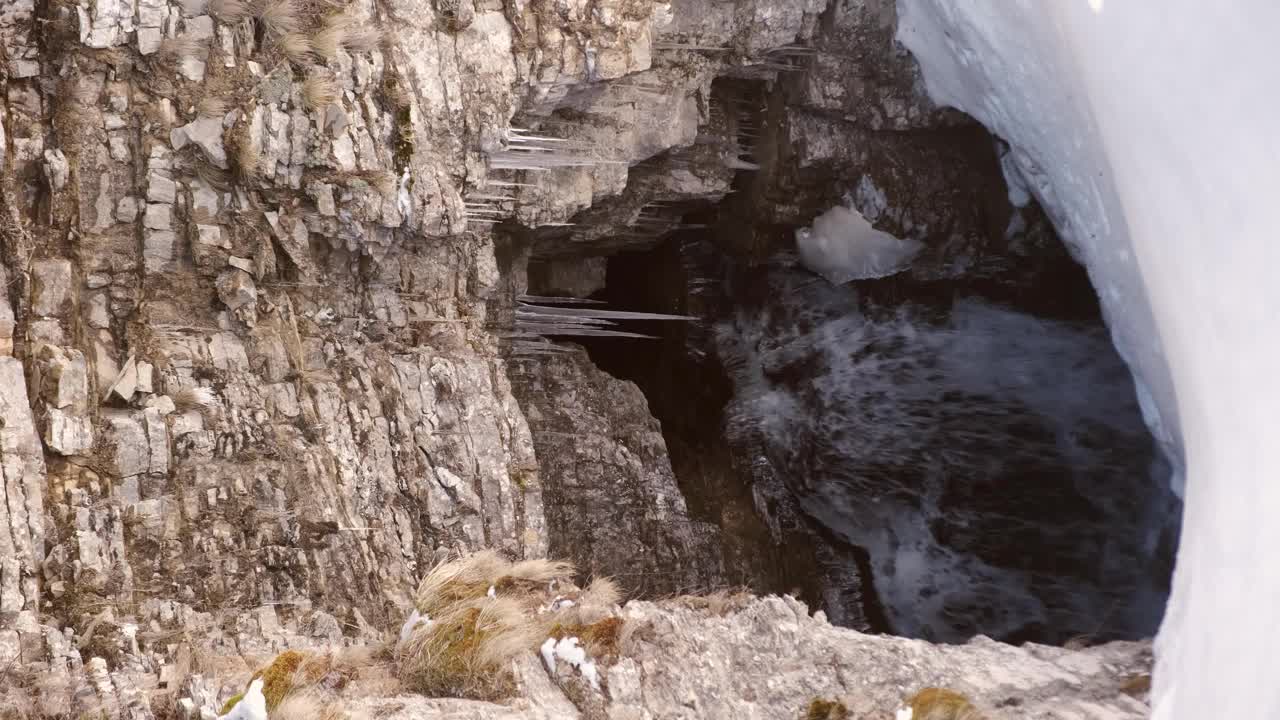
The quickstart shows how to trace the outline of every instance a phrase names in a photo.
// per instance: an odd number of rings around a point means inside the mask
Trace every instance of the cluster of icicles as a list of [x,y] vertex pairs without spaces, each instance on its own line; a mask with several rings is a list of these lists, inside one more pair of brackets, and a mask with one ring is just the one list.
[[686,321],[695,319],[689,316],[603,309],[603,301],[576,298],[522,295],[517,298],[513,330],[507,336],[516,355],[542,355],[564,352],[568,349],[555,344],[549,338],[555,336],[578,336],[652,339],[656,336],[615,329],[620,321],[627,320],[650,321]]

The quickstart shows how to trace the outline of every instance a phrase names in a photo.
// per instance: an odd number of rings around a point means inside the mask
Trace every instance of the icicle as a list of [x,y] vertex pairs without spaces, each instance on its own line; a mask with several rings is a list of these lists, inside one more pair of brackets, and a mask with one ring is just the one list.
[[523,305],[521,306],[530,310],[551,315],[558,315],[615,319],[656,320],[686,321],[696,319],[691,316],[640,312],[596,309],[592,308],[554,307]]
[[530,295],[518,295],[516,299],[522,302],[533,303],[584,304],[607,304],[603,301],[591,299]]

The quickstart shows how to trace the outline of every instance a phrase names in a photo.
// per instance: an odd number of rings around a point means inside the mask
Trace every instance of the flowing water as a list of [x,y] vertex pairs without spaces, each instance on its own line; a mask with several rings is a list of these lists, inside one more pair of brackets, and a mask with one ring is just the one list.
[[1168,485],[1168,473],[1142,421],[1131,377],[1101,327],[1042,319],[975,298],[959,298],[944,304],[880,303],[776,260],[763,286],[715,328],[716,346],[735,387],[724,421],[730,438],[747,436],[826,536],[870,556],[861,592],[873,595],[894,633],[943,641],[958,641],[979,633],[999,638],[1062,642],[1077,634],[1098,638],[1150,636],[1162,617],[1180,508]]

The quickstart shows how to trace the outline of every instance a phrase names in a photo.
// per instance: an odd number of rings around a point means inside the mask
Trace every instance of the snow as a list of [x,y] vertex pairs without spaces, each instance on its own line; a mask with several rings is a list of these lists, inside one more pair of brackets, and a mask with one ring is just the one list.
[[429,615],[423,614],[416,609],[414,609],[407,618],[400,631],[396,647],[399,648],[409,641],[415,631],[420,627],[429,627],[433,622]]
[[1280,4],[1267,0],[1215,3],[1170,0],[1157,4],[1095,0],[977,3],[960,0],[899,0],[899,38],[919,59],[931,97],[972,114],[1012,146],[1012,163],[1088,271],[1098,291],[1115,344],[1135,374],[1149,427],[1183,474],[1172,481],[1186,502],[1173,591],[1157,643],[1154,697],[1156,720],[1220,717],[1280,717],[1280,684],[1273,682],[1270,659],[1280,634],[1280,567],[1269,556],[1280,540],[1274,516],[1280,505],[1280,452],[1274,408],[1280,405],[1280,282],[1276,282],[1280,248],[1274,206],[1280,190],[1280,47],[1272,37],[1280,21]]
[[550,673],[555,674],[558,659],[567,662],[581,674],[595,690],[600,690],[598,673],[594,661],[587,657],[585,649],[581,647],[577,637],[565,637],[558,640],[549,637],[542,645],[540,651],[544,662]]
[[850,207],[836,206],[816,218],[811,228],[796,230],[797,249],[802,263],[809,269],[838,284],[855,280],[880,278],[902,271],[923,246],[919,241],[912,239],[900,239],[888,233],[875,229],[862,213]]
[[895,714],[895,720],[912,720],[913,716],[913,709],[909,707],[904,707],[897,710]]
[[550,612],[557,612],[563,609],[566,609],[575,605],[573,600],[565,598],[561,595],[557,595],[550,601],[546,604],[542,606],[538,609],[539,614],[544,614]]
[[240,700],[227,714],[220,716],[218,720],[267,720],[268,716],[265,698],[263,691],[263,680],[259,678],[253,680],[249,688]]

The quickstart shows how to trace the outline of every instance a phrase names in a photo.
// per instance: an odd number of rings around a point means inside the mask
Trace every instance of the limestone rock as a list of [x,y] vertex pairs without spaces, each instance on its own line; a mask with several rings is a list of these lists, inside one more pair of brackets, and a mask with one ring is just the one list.
[[92,421],[89,416],[90,406],[87,363],[83,353],[75,349],[66,349],[44,344],[36,353],[34,385],[37,389],[42,411],[37,413],[41,420],[42,436],[47,448],[60,455],[75,455],[87,453],[93,447],[94,435]]
[[216,284],[220,301],[231,310],[235,317],[249,327],[253,327],[257,321],[257,305],[258,293],[252,275],[242,269],[231,267],[219,274]]
[[65,155],[59,149],[45,150],[44,157],[44,174],[49,185],[55,192],[66,186],[69,174],[69,167]]
[[804,605],[786,596],[755,599],[740,610],[721,613],[633,601],[624,610],[624,618],[636,624],[635,642],[608,674],[610,720],[649,718],[799,718],[814,698],[844,702],[851,718],[890,718],[907,699],[925,687],[942,687],[964,694],[991,720],[1046,720],[1064,718],[1144,719],[1151,712],[1146,703],[1125,691],[1126,684],[1151,672],[1150,643],[1114,643],[1077,651],[1028,644],[1019,648],[980,638],[963,645],[935,645],[917,640],[867,635],[829,625],[822,616],[812,617]]
[[117,376],[104,393],[104,401],[109,400],[114,396],[127,403],[132,399],[134,393],[137,388],[138,380],[137,364],[134,357],[130,356],[121,368]]
[[68,310],[72,299],[74,275],[71,261],[66,259],[49,259],[35,262],[32,267],[33,287],[31,310],[38,315],[52,317],[62,317]]
[[639,389],[632,383],[619,380],[594,367],[583,350],[575,347],[571,352],[542,358],[515,387],[527,415],[541,466],[552,555],[571,558],[583,574],[613,576],[629,591],[659,594],[697,586],[716,586],[722,582],[723,570],[717,527],[691,518],[672,471],[661,431]]
[[218,167],[224,169],[228,168],[226,153],[223,143],[223,126],[220,118],[206,117],[201,117],[181,127],[172,130],[170,136],[170,143],[175,150],[180,150],[189,143],[193,143],[200,147],[209,161]]

